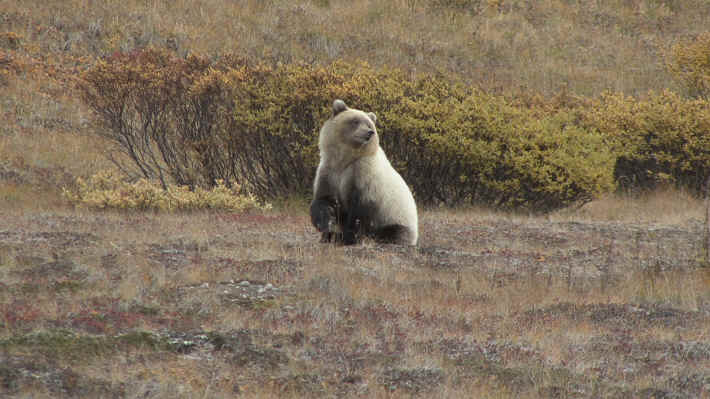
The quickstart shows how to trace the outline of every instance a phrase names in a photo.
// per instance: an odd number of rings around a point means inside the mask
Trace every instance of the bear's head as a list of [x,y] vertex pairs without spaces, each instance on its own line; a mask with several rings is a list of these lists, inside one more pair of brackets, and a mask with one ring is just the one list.
[[331,117],[324,125],[320,132],[319,145],[322,154],[340,161],[346,161],[369,155],[374,155],[379,147],[379,140],[375,125],[376,117],[374,113],[349,108],[344,101],[339,99],[334,101],[332,109],[333,113]]

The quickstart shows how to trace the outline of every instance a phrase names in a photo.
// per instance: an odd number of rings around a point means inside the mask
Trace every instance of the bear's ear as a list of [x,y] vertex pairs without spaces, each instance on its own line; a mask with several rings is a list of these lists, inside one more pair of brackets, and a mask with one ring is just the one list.
[[347,110],[348,108],[344,101],[339,99],[336,99],[333,104],[333,116],[337,115],[341,112]]
[[370,119],[371,119],[373,123],[376,123],[377,118],[375,114],[376,113],[370,112],[368,113],[367,114]]

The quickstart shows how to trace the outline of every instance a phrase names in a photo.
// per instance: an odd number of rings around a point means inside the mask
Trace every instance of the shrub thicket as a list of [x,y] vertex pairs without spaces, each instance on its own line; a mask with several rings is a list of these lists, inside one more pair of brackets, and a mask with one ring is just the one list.
[[[159,178],[164,185],[173,184],[209,188],[218,179],[230,188],[238,182],[262,199],[293,195],[308,196],[318,159],[317,137],[320,126],[328,117],[333,99],[342,98],[351,106],[377,113],[382,146],[413,189],[418,201],[425,205],[474,203],[545,210],[588,200],[615,187],[615,180],[628,186],[648,186],[662,178],[697,189],[708,172],[708,102],[683,99],[668,92],[640,101],[612,94],[595,99],[568,103],[543,100],[513,102],[437,75],[410,76],[402,70],[385,68],[374,69],[365,64],[334,63],[326,66],[299,64],[270,65],[254,64],[230,55],[214,62],[194,55],[181,60],[156,49],[117,55],[86,72],[80,85],[84,100],[96,111],[104,125],[104,132],[128,158],[143,178]],[[132,169],[119,162],[124,171]]]
[[[191,95],[190,88],[193,81],[206,72],[210,63],[206,60],[196,57],[177,59],[164,52],[154,51],[137,51],[126,54],[116,54],[106,61],[99,62],[84,75],[80,86],[82,99],[97,113],[103,125],[102,134],[116,144],[115,149],[125,155],[140,172],[140,176],[147,179],[159,179],[165,189],[169,183],[193,186],[199,183],[205,170],[193,147],[200,143],[203,136],[211,136],[213,124],[212,115],[206,104]],[[112,158],[121,169],[129,173],[128,165],[119,161],[121,157]]]
[[642,100],[638,100],[619,94],[608,93],[584,107],[584,123],[588,128],[598,130],[613,143],[613,150],[617,157],[614,170],[615,179],[620,189],[653,189],[660,185],[673,185],[688,189],[692,192],[699,193],[703,191],[710,172],[710,105],[708,101],[697,99],[685,99],[674,93],[667,91],[660,93],[652,93]]
[[313,133],[325,115],[327,98],[333,97],[327,90],[328,82],[338,78],[333,71],[309,69],[299,65],[289,65],[279,68],[262,65],[251,65],[239,57],[226,57],[216,63],[193,55],[182,60],[160,50],[147,50],[124,54],[119,54],[99,63],[84,74],[79,85],[82,98],[97,114],[102,124],[102,134],[115,144],[115,149],[123,154],[113,158],[119,168],[134,178],[159,179],[164,188],[171,183],[192,187],[209,187],[218,179],[230,187],[237,182],[243,182],[251,192],[263,198],[306,193],[317,156],[317,145],[313,139]]

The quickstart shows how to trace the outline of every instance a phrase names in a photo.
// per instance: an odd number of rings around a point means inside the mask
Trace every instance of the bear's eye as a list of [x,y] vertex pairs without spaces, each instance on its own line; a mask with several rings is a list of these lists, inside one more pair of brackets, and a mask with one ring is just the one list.
[[349,125],[353,127],[355,127],[359,124],[359,120],[357,118],[353,118],[349,120],[348,121]]

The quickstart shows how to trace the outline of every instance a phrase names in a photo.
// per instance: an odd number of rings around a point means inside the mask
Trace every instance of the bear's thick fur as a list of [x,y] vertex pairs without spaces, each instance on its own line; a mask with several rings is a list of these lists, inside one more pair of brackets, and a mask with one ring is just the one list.
[[393,168],[379,144],[379,139],[375,126],[376,114],[349,108],[341,99],[333,102],[333,116],[321,127],[319,139],[320,159],[314,183],[314,197],[310,209],[312,223],[322,234],[322,242],[329,242],[334,239],[345,244],[355,244],[361,236],[368,236],[379,242],[416,245],[418,238],[418,216],[415,202],[411,192],[400,174]]

